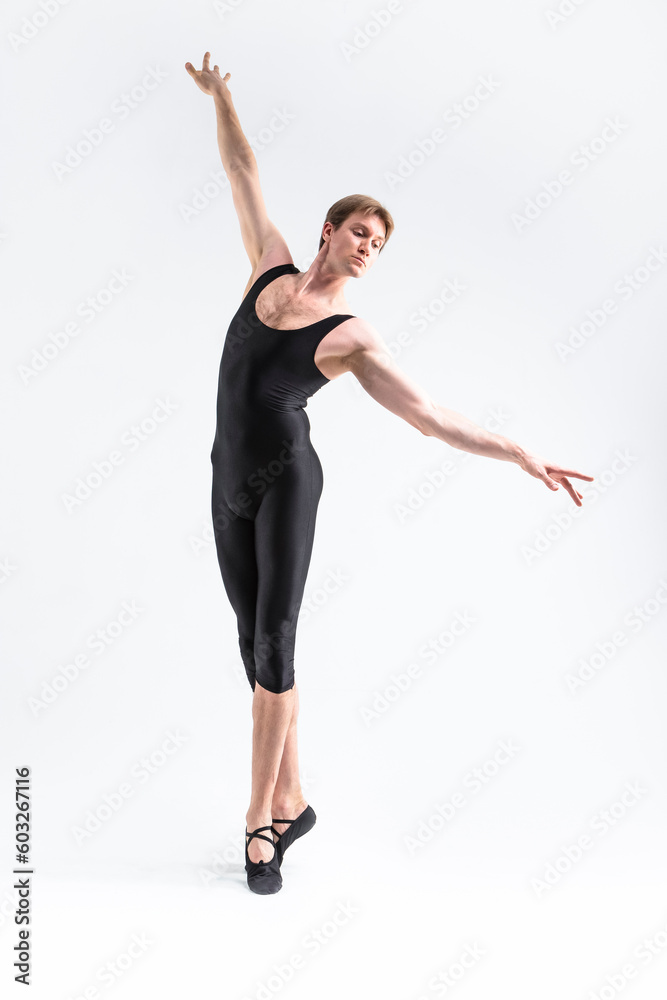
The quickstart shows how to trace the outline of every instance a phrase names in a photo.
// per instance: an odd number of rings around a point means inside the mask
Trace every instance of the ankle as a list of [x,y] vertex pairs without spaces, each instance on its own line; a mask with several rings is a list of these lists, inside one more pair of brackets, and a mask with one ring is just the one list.
[[301,792],[294,795],[284,795],[273,799],[271,812],[273,817],[278,818],[294,818],[294,814],[302,811],[308,805]]
[[254,811],[249,809],[245,816],[248,833],[262,826],[270,825],[272,820],[271,811]]

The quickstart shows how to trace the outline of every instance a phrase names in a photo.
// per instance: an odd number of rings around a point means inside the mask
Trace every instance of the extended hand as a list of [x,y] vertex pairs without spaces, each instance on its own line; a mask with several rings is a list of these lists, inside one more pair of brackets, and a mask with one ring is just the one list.
[[594,477],[572,470],[565,469],[529,453],[524,453],[521,467],[531,475],[542,480],[551,490],[557,490],[561,482],[577,506],[582,506],[582,496],[569,481],[567,477],[570,476],[593,482]]
[[218,65],[214,65],[213,70],[209,69],[210,57],[210,52],[206,52],[203,57],[202,70],[198,72],[189,61],[185,64],[185,68],[203,92],[212,96],[216,94],[227,90],[227,82],[232,75],[228,71],[224,77],[220,76]]

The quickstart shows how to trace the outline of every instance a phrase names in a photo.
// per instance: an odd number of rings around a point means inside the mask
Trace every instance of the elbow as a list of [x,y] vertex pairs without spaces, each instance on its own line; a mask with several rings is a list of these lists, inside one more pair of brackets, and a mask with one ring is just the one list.
[[416,428],[425,436],[434,436],[436,433],[437,411],[437,406],[432,400],[426,405],[419,410],[413,423]]
[[251,149],[249,154],[243,153],[235,155],[233,159],[230,159],[225,167],[227,174],[237,174],[242,172],[251,173],[255,171],[257,164]]

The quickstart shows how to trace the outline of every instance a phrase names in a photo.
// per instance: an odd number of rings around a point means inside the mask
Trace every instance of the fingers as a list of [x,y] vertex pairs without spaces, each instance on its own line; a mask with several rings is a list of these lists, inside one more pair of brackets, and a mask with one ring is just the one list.
[[565,475],[571,476],[589,481],[593,481],[594,477],[576,471],[570,470],[562,470]]
[[566,488],[570,496],[574,501],[577,506],[582,506],[581,500],[581,496],[567,480],[563,478],[563,484]]
[[[202,72],[206,71],[210,72],[210,52],[206,52],[204,55],[202,65]],[[190,62],[185,62],[185,68],[191,76],[197,77],[198,72]],[[227,72],[223,79],[223,82],[227,82],[231,77],[231,73]],[[213,72],[219,74],[219,67],[216,63],[213,68]]]
[[536,472],[549,488],[555,491],[561,483],[577,506],[581,507],[583,496],[569,481],[567,477],[572,476],[589,481],[593,481],[594,477],[572,470],[566,470],[558,466],[539,463],[536,468]]
[[563,486],[565,487],[570,496],[574,501],[577,506],[582,506],[581,500],[583,499],[583,495],[577,490],[574,487],[566,478],[563,478],[562,481]]
[[538,470],[543,482],[551,489],[554,490],[558,489],[558,484],[555,480],[551,478],[548,472],[545,467],[539,467]]
[[554,464],[542,459],[541,461],[548,474],[562,476],[570,476],[582,479],[588,481],[593,481],[594,477],[580,472],[576,470],[568,469]]
[[566,470],[562,468],[558,467],[551,467],[552,472],[556,472],[560,475],[567,476],[571,476],[589,481],[593,481],[594,477],[583,474],[574,470]]

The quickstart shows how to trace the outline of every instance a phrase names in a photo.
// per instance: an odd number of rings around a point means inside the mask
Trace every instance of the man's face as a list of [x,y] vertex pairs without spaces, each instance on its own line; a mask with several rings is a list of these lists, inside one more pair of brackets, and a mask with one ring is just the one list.
[[335,231],[328,223],[329,240],[331,247],[329,252],[334,252],[336,260],[340,262],[350,275],[361,276],[369,270],[377,258],[385,237],[385,227],[381,217],[374,215],[367,216],[360,213],[349,216]]

